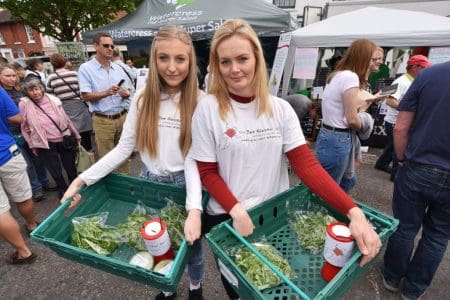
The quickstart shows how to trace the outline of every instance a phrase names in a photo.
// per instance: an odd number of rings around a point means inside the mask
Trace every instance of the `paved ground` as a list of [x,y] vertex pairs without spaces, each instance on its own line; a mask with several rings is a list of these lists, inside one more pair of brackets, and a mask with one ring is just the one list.
[[[37,260],[33,265],[21,266],[9,266],[0,259],[0,299],[153,299],[158,291],[150,287],[63,259],[50,250],[27,239],[30,246],[39,256]],[[354,198],[362,201],[380,210],[391,214],[390,205],[393,185],[388,179],[388,175],[384,173],[373,169],[373,163],[379,153],[379,149],[372,149],[371,154],[365,155],[365,162],[358,172],[359,181],[352,194]],[[376,267],[380,258],[376,262],[344,295],[342,299],[400,299],[400,295],[387,292],[381,285],[381,279]],[[423,299],[447,299],[450,292],[449,277],[450,271],[450,256],[448,250],[445,257],[438,271],[431,286]],[[225,294],[213,262],[211,252],[206,248],[206,270],[204,288],[205,299],[226,299]],[[49,199],[36,205],[38,219],[42,220],[58,206],[55,193],[49,195]],[[188,284],[185,274],[179,286],[179,299],[186,299]],[[11,247],[4,241],[0,239],[0,251],[1,257],[11,250]],[[133,171],[138,170],[138,160],[133,160]],[[17,217],[17,212],[13,209],[13,214]],[[18,218],[19,222],[23,223],[22,219]]]

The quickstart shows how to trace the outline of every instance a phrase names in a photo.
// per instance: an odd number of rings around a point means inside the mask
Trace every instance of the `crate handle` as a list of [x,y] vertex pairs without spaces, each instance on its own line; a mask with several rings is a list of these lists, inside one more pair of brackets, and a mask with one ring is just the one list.
[[239,234],[227,223],[223,224],[227,230],[228,230],[255,255],[278,276],[291,288],[299,295],[303,298],[306,299],[311,299],[300,289],[287,277],[281,272],[269,261],[263,256],[249,243]]
[[382,223],[387,226],[391,226],[392,223],[383,219],[376,215],[366,210],[365,212],[364,210],[364,214],[368,216],[370,216],[370,218],[374,219],[379,222]]

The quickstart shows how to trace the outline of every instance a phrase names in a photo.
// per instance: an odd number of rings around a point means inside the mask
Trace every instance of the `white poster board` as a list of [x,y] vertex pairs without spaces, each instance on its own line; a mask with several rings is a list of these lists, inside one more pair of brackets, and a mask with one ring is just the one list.
[[430,50],[428,58],[431,63],[434,64],[443,63],[449,61],[450,61],[450,47],[432,47]]
[[149,68],[141,68],[137,69],[137,74],[136,87],[136,91],[137,91],[143,88],[145,85],[148,73]]
[[316,71],[317,67],[319,52],[319,48],[297,48],[295,54],[295,61],[294,65],[293,78],[302,79],[314,79],[316,75]]
[[269,79],[269,89],[270,93],[276,96],[277,95],[281,79],[285,64],[286,58],[288,54],[289,46],[291,38],[291,31],[280,35],[278,44],[274,60],[273,65]]

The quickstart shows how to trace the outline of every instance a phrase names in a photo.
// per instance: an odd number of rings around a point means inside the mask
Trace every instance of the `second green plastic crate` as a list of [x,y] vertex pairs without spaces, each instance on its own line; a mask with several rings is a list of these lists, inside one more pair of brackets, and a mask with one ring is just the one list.
[[[311,299],[336,299],[349,288],[354,281],[363,273],[367,266],[360,268],[359,263],[361,255],[359,251],[355,251],[351,258],[331,282],[326,283],[321,276],[321,269],[324,262],[323,252],[315,253],[302,248],[299,244],[296,233],[291,230],[288,221],[288,209],[306,209],[311,203],[325,207],[332,216],[341,221],[348,222],[344,216],[337,212],[316,196],[304,185],[298,185],[272,198],[266,202],[250,210],[249,214],[256,228],[251,236],[247,239],[242,239],[232,228],[230,220],[213,228],[210,233],[205,236],[218,262],[220,269],[234,286],[242,299],[272,299],[276,300]],[[298,277],[291,280],[292,286],[287,283],[261,291],[244,275],[231,258],[226,249],[242,246],[248,241],[258,240],[263,235],[289,262]],[[398,221],[392,217],[361,203],[356,202],[374,227],[384,245],[388,237],[394,232],[398,225]]]

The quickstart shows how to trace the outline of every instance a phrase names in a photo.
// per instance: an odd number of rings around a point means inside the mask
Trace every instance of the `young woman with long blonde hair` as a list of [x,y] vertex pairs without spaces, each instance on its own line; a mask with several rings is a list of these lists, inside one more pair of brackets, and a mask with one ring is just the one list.
[[[318,163],[305,141],[298,118],[289,103],[269,94],[266,68],[261,45],[254,31],[246,21],[236,19],[226,21],[216,32],[211,43],[210,57],[211,79],[208,95],[198,104],[192,120],[192,146],[188,157],[196,160],[202,183],[211,195],[204,218],[203,231],[207,232],[215,225],[231,217],[235,231],[246,237],[253,232],[254,226],[248,214],[247,210],[288,189],[289,183],[286,157],[299,177],[314,192],[336,209],[348,217],[350,221],[349,227],[364,257],[361,262],[362,265],[375,256],[381,246],[380,240],[365,218],[363,213]],[[240,297],[223,276],[222,278],[228,296],[233,299]],[[192,218],[186,222],[187,232],[197,230],[199,221]]]
[[[202,92],[198,89],[196,57],[191,38],[181,26],[168,25],[161,28],[154,38],[151,48],[148,77],[146,87],[137,93],[131,104],[118,145],[99,161],[76,178],[64,195],[63,199],[73,198],[72,207],[81,199],[77,192],[84,184],[91,185],[108,174],[128,158],[136,147],[140,154],[141,159],[145,167],[141,175],[150,180],[185,186],[184,165],[186,156],[191,146],[191,118]],[[188,263],[188,271],[190,279],[189,299],[202,299],[202,289],[200,283],[203,277],[204,261],[200,240],[192,244],[192,253]],[[202,208],[201,203],[190,201],[188,196],[186,207],[189,212],[194,210],[200,212]],[[155,299],[174,299],[177,295],[167,292],[161,292]],[[189,190],[189,182],[187,188]]]

